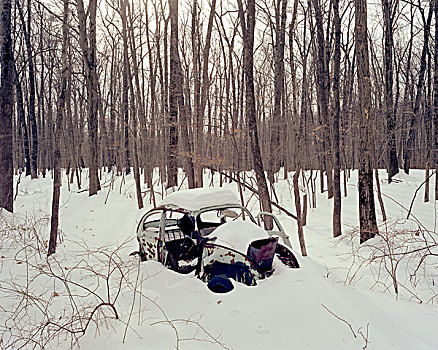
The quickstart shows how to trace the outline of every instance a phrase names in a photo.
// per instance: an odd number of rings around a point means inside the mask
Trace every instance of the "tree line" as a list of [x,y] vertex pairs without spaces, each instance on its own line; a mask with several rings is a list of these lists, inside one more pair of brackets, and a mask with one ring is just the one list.
[[[54,170],[53,228],[56,232],[61,168],[66,169],[70,181],[82,188],[80,172],[89,169],[89,196],[100,191],[100,171],[114,171],[134,174],[139,209],[143,206],[141,182],[152,188],[153,169],[159,168],[161,182],[168,188],[178,185],[177,170],[183,168],[189,188],[204,186],[203,171],[222,171],[243,182],[244,171],[253,170],[262,209],[271,212],[271,199],[276,196],[273,183],[290,172],[312,169],[320,172],[322,189],[334,201],[333,236],[341,235],[342,173],[345,179],[349,170],[358,168],[361,242],[377,233],[374,197],[375,169],[386,168],[389,183],[402,167],[407,174],[411,168],[425,169],[426,188],[424,200],[429,200],[431,171],[438,168],[438,1],[382,0],[380,4],[357,0],[353,2],[334,0],[212,0],[208,1],[186,0],[1,0],[1,54],[0,119],[1,123],[0,206],[13,211],[13,171],[36,178]],[[438,187],[435,182],[435,200],[438,196]]]

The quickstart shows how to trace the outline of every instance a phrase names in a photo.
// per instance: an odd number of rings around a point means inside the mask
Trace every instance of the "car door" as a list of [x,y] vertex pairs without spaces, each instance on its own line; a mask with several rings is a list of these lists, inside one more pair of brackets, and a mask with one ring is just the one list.
[[137,230],[137,239],[139,243],[139,250],[140,256],[142,261],[149,260],[153,260],[160,261],[161,254],[160,253],[160,249],[162,245],[162,240],[159,238],[162,234],[162,229],[164,221],[164,214],[163,210],[152,210],[144,215],[140,221]]
[[[270,236],[277,236],[281,238],[287,247],[292,248],[291,241],[290,243],[289,237],[286,233],[278,219],[274,214],[267,212],[260,212],[257,216],[257,221],[259,226],[263,227]],[[270,225],[272,229],[267,229]]]

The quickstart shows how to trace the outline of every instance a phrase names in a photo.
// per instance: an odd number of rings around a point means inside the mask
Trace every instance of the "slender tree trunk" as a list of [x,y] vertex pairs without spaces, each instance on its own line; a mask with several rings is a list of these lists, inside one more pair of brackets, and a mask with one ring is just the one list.
[[79,23],[80,45],[82,50],[84,63],[86,74],[86,82],[88,102],[88,127],[90,151],[89,160],[89,196],[95,195],[101,189],[98,174],[98,88],[98,84],[96,68],[96,20],[97,0],[90,0],[87,13],[89,14],[89,29],[87,34],[87,26],[86,17],[83,0],[77,0],[77,7]]
[[434,166],[436,175],[435,176],[435,200],[438,200],[438,58],[437,60],[438,54],[438,0],[434,0],[435,27],[434,50],[434,58],[435,56],[434,65],[434,73],[433,96],[433,114],[434,136]]
[[30,32],[31,30],[31,0],[27,1],[28,10],[27,15],[27,25],[20,2],[16,0],[16,3],[23,29],[25,40],[27,55],[27,61],[29,72],[29,100],[28,111],[30,128],[32,140],[31,147],[32,145],[31,156],[31,178],[33,179],[37,178],[38,144],[38,136],[35,109],[35,98],[36,94],[35,85],[35,73],[33,60],[34,60],[32,49]]
[[56,114],[56,121],[53,132],[54,136],[53,167],[53,187],[52,210],[52,215],[50,229],[49,250],[47,255],[52,255],[56,250],[56,243],[58,235],[59,207],[59,201],[62,177],[61,179],[61,169],[60,165],[61,155],[61,136],[63,132],[65,108],[65,100],[69,70],[67,60],[68,32],[68,4],[69,0],[64,0],[64,15],[62,25],[62,45],[61,62],[62,66],[61,83],[61,88],[59,92],[58,103]]
[[[129,63],[128,48],[127,27],[126,8],[125,0],[121,0],[120,5],[122,9],[121,17],[122,21],[123,50],[123,59],[122,82],[123,86],[122,99],[122,103],[121,107],[124,120],[124,136],[125,158],[125,173],[130,175],[131,169],[131,160],[129,140],[129,116],[128,97],[129,93],[128,76]],[[133,93],[131,90],[131,94]]]
[[432,127],[432,63],[432,57],[431,50],[428,50],[427,77],[427,94],[425,103],[424,122],[425,136],[426,146],[425,185],[424,202],[429,202],[430,190],[430,178],[429,173],[431,165],[431,151],[433,146]]
[[298,235],[301,251],[302,256],[307,256],[307,251],[305,243],[303,227],[303,213],[301,207],[301,200],[299,186],[299,178],[301,171],[302,170],[298,168],[294,174],[293,177],[293,182],[294,194],[296,210],[297,221],[298,231]]
[[177,76],[176,69],[175,50],[178,50],[177,22],[177,12],[178,0],[169,0],[171,29],[170,46],[170,61],[169,84],[169,110],[168,119],[169,135],[168,156],[167,179],[167,188],[172,187],[177,185],[177,172],[178,144],[178,109],[176,92]]
[[359,137],[359,173],[358,178],[359,200],[360,243],[362,243],[375,236],[378,232],[376,217],[373,187],[373,171],[372,160],[373,156],[372,151],[374,150],[372,130],[373,117],[371,107],[371,85],[369,65],[369,59],[367,29],[367,5],[366,0],[355,0],[355,45],[357,61],[357,74],[358,84],[359,106],[358,110],[360,114]]
[[195,183],[195,187],[202,187],[203,180],[202,177],[202,166],[200,162],[202,156],[199,142],[202,137],[202,126],[203,122],[200,117],[200,95],[201,91],[200,86],[200,76],[199,72],[200,68],[200,56],[199,52],[200,48],[200,39],[198,23],[198,0],[193,0],[192,7],[192,26],[191,30],[192,42],[193,87],[193,145],[194,161]]
[[287,0],[279,0],[275,6],[275,38],[273,38],[274,81],[274,104],[271,127],[270,144],[270,159],[268,171],[269,180],[274,184],[274,174],[279,171],[282,159],[280,159],[281,153],[280,132],[281,134],[285,127],[285,117],[282,113],[282,105],[284,94],[284,54],[285,42],[286,20],[286,16]]
[[12,121],[13,111],[13,47],[11,33],[11,0],[4,0],[1,2],[0,33],[0,63],[1,67],[0,86],[0,173],[0,206],[8,211],[13,212],[13,151],[12,147],[13,139]]
[[[176,171],[176,162],[178,149],[176,142],[178,138],[176,134],[178,125],[178,115],[180,119],[184,166],[188,181],[188,188],[194,188],[194,173],[192,157],[192,152],[189,141],[188,129],[187,108],[184,99],[183,85],[184,79],[178,49],[178,0],[169,0],[169,5],[171,28],[170,63],[170,91],[169,98],[170,126],[171,130],[170,141],[170,155],[175,163],[173,171]],[[177,185],[175,182],[172,186]],[[170,182],[167,186],[171,186]]]
[[383,200],[380,184],[378,169],[374,169],[375,179],[376,180],[377,194],[378,199],[382,215],[382,221],[386,221],[387,220],[386,213]]
[[384,80],[385,87],[384,94],[387,125],[387,135],[388,139],[387,148],[387,161],[388,183],[392,183],[392,177],[399,172],[396,148],[395,128],[396,122],[394,111],[393,92],[393,35],[392,10],[393,0],[382,0],[384,24],[384,66],[385,82]]
[[63,132],[65,108],[66,100],[65,102],[68,76],[69,72],[67,58],[68,36],[68,22],[69,0],[64,0],[64,9],[62,32],[63,41],[62,42],[62,52],[61,56],[62,70],[60,91],[59,93],[57,109],[56,122],[53,129],[54,141],[53,164],[53,192],[52,205],[51,226],[48,252],[48,256],[55,253],[56,249],[58,232],[59,216],[60,189],[62,180],[61,175],[60,161],[61,155],[61,136]]
[[317,52],[318,56],[317,61],[317,72],[316,76],[317,80],[318,110],[322,125],[322,132],[321,136],[322,140],[322,144],[323,156],[327,178],[328,198],[333,198],[333,174],[332,176],[333,167],[332,163],[331,136],[329,114],[328,110],[330,85],[329,84],[328,59],[328,55],[324,36],[323,19],[321,6],[318,0],[312,0],[313,6],[315,10],[316,29],[317,39]]
[[209,68],[209,60],[211,41],[213,24],[213,20],[216,13],[216,0],[212,0],[211,4],[206,36],[202,58],[203,65],[202,66],[202,82],[200,92],[200,102],[196,128],[197,132],[194,136],[194,143],[197,147],[197,151],[194,151],[195,157],[195,181],[196,187],[203,187],[203,168],[201,159],[205,153],[204,148],[204,142],[203,138],[204,132],[204,116],[208,98],[209,96],[210,83],[208,66]]
[[[418,78],[416,91],[416,95],[414,104],[413,113],[411,120],[407,141],[406,147],[404,150],[404,170],[406,174],[409,174],[411,158],[412,153],[415,143],[416,135],[418,132],[419,117],[418,115],[420,111],[421,100],[423,96],[424,87],[425,83],[424,79],[427,66],[426,62],[426,58],[429,42],[429,38],[432,15],[433,14],[432,7],[433,5],[431,4],[429,12],[428,17],[424,24],[424,42],[420,62],[420,70],[418,74]],[[425,20],[424,15],[424,10],[421,10],[423,17],[423,21]]]
[[[244,41],[244,55],[243,59],[245,82],[245,109],[249,132],[251,149],[253,160],[253,164],[255,172],[262,210],[268,212],[272,212],[271,201],[269,195],[260,149],[256,117],[253,64],[254,39],[255,21],[255,0],[248,0],[246,12],[243,8],[242,0],[238,0],[240,18]],[[267,229],[271,229],[270,224],[272,223],[267,222]]]
[[334,49],[333,94],[334,111],[333,112],[333,162],[334,166],[333,189],[334,198],[333,217],[333,237],[337,237],[341,235],[342,231],[341,222],[341,198],[340,163],[340,127],[339,129],[340,111],[339,82],[340,76],[340,58],[341,54],[340,50],[341,32],[341,22],[339,12],[339,0],[333,0],[334,18],[335,45]]
[[15,61],[14,64],[14,78],[16,94],[17,102],[17,112],[19,115],[19,127],[23,133],[23,140],[25,163],[25,176],[31,175],[31,164],[30,151],[28,130],[25,117],[24,103],[23,92],[21,82],[18,76],[18,72],[17,71]]

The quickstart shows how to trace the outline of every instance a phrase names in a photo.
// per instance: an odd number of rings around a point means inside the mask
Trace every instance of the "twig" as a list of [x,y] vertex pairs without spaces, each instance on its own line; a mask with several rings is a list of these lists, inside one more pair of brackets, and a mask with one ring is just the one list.
[[358,333],[361,335],[365,342],[365,344],[363,348],[362,348],[363,350],[367,349],[369,341],[368,339],[369,335],[369,323],[367,323],[366,336],[364,336],[361,330],[362,327],[358,329]]
[[416,190],[410,204],[408,212],[406,219],[409,219],[410,214],[411,216],[411,211],[417,194],[418,192],[421,188],[429,179],[431,177],[436,173],[436,171],[432,171],[432,173],[428,175],[428,176],[420,185]]
[[129,325],[133,312],[135,304],[137,291],[139,282],[140,268],[140,264],[138,264],[137,274],[135,284],[135,288],[133,292],[133,298],[129,315],[126,325],[123,338],[122,343],[125,343],[126,338]]
[[[235,182],[239,183],[246,188],[254,193],[260,197],[258,190],[244,181],[242,181],[239,179],[237,179],[231,175],[224,173],[226,172],[219,171],[209,166],[205,167],[209,169],[217,172],[230,179]],[[296,216],[286,209],[277,203],[271,200],[271,204],[275,207],[289,216],[296,220],[298,220]]]
[[328,312],[341,321],[345,323],[349,326],[350,329],[353,334],[354,338],[357,338],[356,334],[353,329],[351,324],[347,321],[338,316],[330,310],[323,304],[321,304],[322,307],[328,311]]
[[20,169],[19,175],[16,186],[15,197],[14,195],[14,200],[15,202],[18,194],[18,188],[21,181],[21,176],[23,171],[21,170]]

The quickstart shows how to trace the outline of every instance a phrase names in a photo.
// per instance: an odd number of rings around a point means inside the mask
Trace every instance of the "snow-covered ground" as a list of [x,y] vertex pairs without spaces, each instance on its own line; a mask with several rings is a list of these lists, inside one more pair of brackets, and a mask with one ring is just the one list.
[[[360,247],[358,233],[356,173],[352,173],[347,185],[348,197],[342,199],[343,236],[332,239],[332,201],[317,191],[315,208],[310,207],[304,232],[309,257],[301,258],[294,219],[284,215],[277,215],[290,236],[301,269],[289,269],[276,261],[274,275],[252,287],[234,283],[235,289],[227,294],[214,294],[195,275],[180,275],[155,262],[139,263],[138,256],[130,256],[138,247],[135,237],[136,222],[151,206],[148,191],[145,197],[146,209],[138,210],[132,177],[114,177],[110,174],[104,174],[101,193],[90,198],[73,183],[68,190],[65,174],[61,195],[60,226],[62,232],[56,254],[47,259],[45,253],[49,232],[52,180],[21,178],[15,206],[16,214],[0,213],[0,349],[38,348],[55,349],[75,348],[99,350],[108,349],[295,349],[438,349],[438,260],[435,239],[437,209],[434,201],[423,203],[424,187],[418,191],[410,219],[405,219],[414,194],[424,179],[424,171],[412,171],[410,177],[400,173],[393,184],[381,183],[388,222],[384,225],[376,197],[381,234]],[[279,180],[276,191],[280,204],[295,213],[291,176],[290,181]],[[258,211],[258,204],[248,191],[244,191],[248,207],[255,215]],[[225,187],[237,192],[237,185],[226,183]],[[162,188],[156,185],[156,196],[160,200]],[[87,183],[85,170],[82,183]],[[303,194],[309,188],[302,185]],[[206,174],[206,185],[211,182]],[[318,179],[314,185],[319,189]]]

